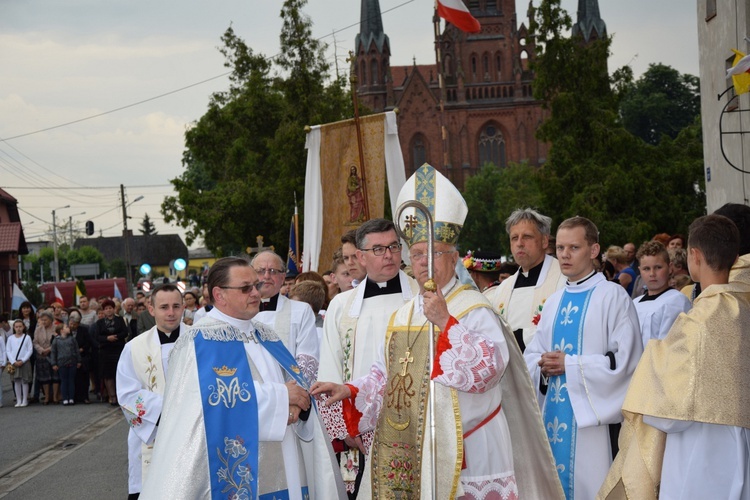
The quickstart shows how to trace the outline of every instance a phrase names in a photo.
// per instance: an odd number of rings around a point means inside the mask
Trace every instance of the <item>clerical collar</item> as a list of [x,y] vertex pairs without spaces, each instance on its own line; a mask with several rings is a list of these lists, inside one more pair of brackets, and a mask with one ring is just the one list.
[[381,295],[393,294],[402,292],[400,280],[400,276],[398,274],[394,277],[386,282],[376,282],[368,278],[365,283],[364,299]]
[[650,295],[647,293],[643,295],[640,301],[641,302],[653,301],[657,299],[662,295],[673,288],[669,287],[663,291],[659,293],[654,295]]
[[572,282],[573,281],[567,280],[566,283],[567,285],[571,286],[575,286],[583,284],[585,282],[597,274],[597,273],[596,269],[592,270],[590,274],[589,274],[581,280]]
[[279,295],[278,293],[272,297],[268,299],[262,299],[259,310],[261,311],[276,311],[278,303]]
[[525,274],[520,267],[514,288],[514,289],[528,287],[536,286],[538,280],[544,263],[544,258],[540,263],[532,268]]
[[172,331],[170,335],[168,335],[159,329],[157,328],[160,344],[162,345],[176,342],[179,337],[180,331],[179,325],[175,330]]

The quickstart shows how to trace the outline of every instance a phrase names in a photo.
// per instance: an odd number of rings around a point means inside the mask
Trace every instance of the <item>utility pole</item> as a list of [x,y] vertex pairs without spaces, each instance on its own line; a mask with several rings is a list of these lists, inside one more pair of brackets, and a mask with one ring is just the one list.
[[57,238],[56,227],[56,210],[64,209],[70,207],[69,205],[52,210],[53,226],[53,243],[54,255],[53,270],[52,270],[55,282],[59,282],[59,275],[58,252]]
[[123,233],[125,241],[125,259],[126,273],[127,295],[130,296],[132,288],[132,280],[131,271],[130,254],[129,235],[127,221],[128,218],[127,213],[127,209],[125,199],[124,185],[122,183],[120,186],[121,191],[121,195],[123,218]]

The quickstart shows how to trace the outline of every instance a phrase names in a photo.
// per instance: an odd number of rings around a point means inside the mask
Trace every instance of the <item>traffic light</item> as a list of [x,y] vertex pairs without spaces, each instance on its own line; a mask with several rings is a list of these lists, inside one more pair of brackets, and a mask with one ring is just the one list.
[[85,225],[85,229],[86,235],[90,236],[94,234],[94,225],[93,221],[88,220]]

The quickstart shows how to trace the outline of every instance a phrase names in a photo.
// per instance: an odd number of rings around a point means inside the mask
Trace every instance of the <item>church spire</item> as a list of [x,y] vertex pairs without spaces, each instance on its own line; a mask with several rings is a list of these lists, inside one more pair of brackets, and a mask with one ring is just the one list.
[[578,0],[577,20],[572,29],[572,34],[575,36],[580,34],[586,42],[605,38],[607,35],[605,22],[601,19],[600,14],[598,0]]
[[385,47],[390,54],[389,40],[387,36],[384,32],[380,7],[379,0],[361,0],[361,9],[360,32],[356,35],[355,42],[355,53],[368,52],[373,42],[375,43],[378,53],[382,54]]

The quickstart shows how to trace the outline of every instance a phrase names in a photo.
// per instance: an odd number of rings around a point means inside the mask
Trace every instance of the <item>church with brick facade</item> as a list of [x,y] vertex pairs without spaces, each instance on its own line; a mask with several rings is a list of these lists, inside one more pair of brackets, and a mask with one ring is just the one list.
[[[464,0],[470,12],[481,23],[481,33],[465,33],[446,22],[439,41],[442,64],[390,66],[392,48],[384,29],[378,0],[362,0],[360,30],[355,40],[357,88],[360,102],[375,112],[398,109],[399,135],[407,177],[426,161],[446,175],[459,189],[463,189],[466,179],[478,172],[487,162],[502,168],[513,162],[538,166],[544,163],[549,148],[534,136],[547,112],[532,96],[533,71],[529,67],[535,53],[533,43],[527,40],[527,26],[523,23],[518,25],[515,0]],[[579,0],[577,29],[600,36],[607,32],[599,16],[597,0]],[[445,125],[446,139],[442,138],[441,123]],[[443,90],[439,84],[439,72],[444,80]]]

